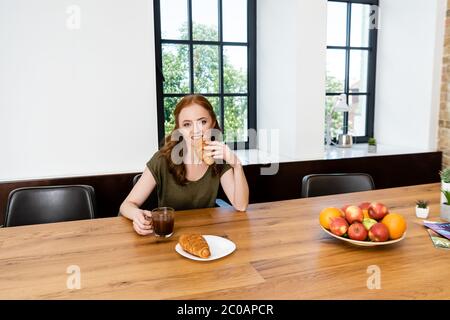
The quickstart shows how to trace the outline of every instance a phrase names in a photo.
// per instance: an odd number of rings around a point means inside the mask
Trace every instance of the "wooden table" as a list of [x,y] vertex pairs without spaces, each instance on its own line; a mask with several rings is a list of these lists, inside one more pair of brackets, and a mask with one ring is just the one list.
[[[193,298],[210,299],[450,299],[450,251],[434,248],[427,232],[415,215],[415,199],[428,199],[431,203],[431,218],[438,218],[439,206],[439,184],[424,185],[339,195],[250,205],[246,213],[239,213],[229,209],[217,208],[177,212],[175,234],[170,240],[158,242],[152,236],[142,237],[135,234],[129,221],[123,217],[0,229],[0,298],[67,299],[189,299]],[[358,204],[364,201],[382,201],[394,212],[402,213],[408,220],[407,237],[402,241],[391,246],[373,247],[357,247],[333,238],[323,232],[318,223],[318,215],[322,208],[329,206],[339,206],[349,203]],[[179,235],[185,232],[197,232],[227,237],[237,244],[236,251],[223,259],[207,262],[192,261],[181,256],[174,250]],[[80,268],[81,289],[67,289],[67,268],[73,264]],[[367,282],[372,275],[370,266],[377,266],[380,271],[381,289],[368,289]]]

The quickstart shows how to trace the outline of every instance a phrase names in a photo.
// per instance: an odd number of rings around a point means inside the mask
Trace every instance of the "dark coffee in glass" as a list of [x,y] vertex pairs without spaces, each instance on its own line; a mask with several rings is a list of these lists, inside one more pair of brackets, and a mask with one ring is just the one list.
[[152,210],[152,223],[155,236],[158,237],[168,238],[173,234],[174,228],[174,209],[169,207],[161,207]]

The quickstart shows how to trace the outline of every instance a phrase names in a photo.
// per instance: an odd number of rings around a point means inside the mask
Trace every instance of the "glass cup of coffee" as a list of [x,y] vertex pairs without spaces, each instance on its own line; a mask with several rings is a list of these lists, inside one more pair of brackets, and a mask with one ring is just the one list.
[[164,238],[168,238],[173,234],[174,228],[174,215],[175,209],[168,207],[160,207],[152,210],[151,215],[152,213],[152,220],[153,230],[156,237]]

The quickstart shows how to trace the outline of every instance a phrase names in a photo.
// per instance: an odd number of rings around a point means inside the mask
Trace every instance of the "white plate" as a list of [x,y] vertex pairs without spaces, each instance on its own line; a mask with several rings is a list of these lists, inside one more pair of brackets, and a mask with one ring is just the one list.
[[179,243],[176,245],[175,250],[181,255],[185,257],[193,260],[202,261],[209,261],[221,258],[226,256],[232,253],[236,249],[236,245],[231,241],[222,237],[211,235],[203,235],[209,246],[211,255],[207,258],[201,258],[197,256],[192,255],[188,252],[184,251]]
[[347,238],[342,237],[334,234],[322,226],[320,227],[328,234],[340,240],[341,240],[360,246],[376,246],[392,244],[400,241],[404,239],[406,235],[406,231],[401,238],[393,240],[383,242],[363,241],[354,240]]

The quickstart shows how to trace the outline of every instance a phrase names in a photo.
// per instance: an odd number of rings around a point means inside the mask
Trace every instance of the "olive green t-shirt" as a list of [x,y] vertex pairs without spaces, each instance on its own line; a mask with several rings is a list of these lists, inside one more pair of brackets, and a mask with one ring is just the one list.
[[186,210],[200,208],[214,207],[220,183],[220,177],[232,167],[225,162],[219,175],[214,176],[210,165],[205,174],[197,181],[190,181],[185,185],[181,185],[176,182],[173,176],[169,171],[169,167],[165,158],[158,150],[146,164],[155,179],[157,185],[158,207],[171,207],[177,210]]

